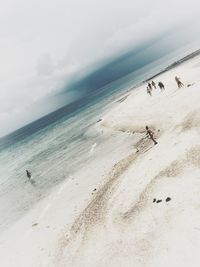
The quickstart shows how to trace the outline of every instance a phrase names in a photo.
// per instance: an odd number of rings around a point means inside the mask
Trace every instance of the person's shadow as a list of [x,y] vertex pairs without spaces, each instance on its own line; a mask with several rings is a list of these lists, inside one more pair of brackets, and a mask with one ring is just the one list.
[[31,179],[29,180],[32,185],[35,186],[36,186],[36,184],[35,180]]

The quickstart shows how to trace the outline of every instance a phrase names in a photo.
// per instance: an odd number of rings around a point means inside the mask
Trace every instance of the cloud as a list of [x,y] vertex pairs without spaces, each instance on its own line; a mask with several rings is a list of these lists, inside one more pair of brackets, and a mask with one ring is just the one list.
[[[67,84],[70,80],[86,70],[96,62],[107,60],[130,49],[138,48],[148,41],[167,34],[186,24],[190,25],[181,38],[187,38],[187,34],[192,31],[191,39],[196,36],[198,23],[189,21],[199,16],[200,4],[197,0],[173,0],[164,1],[156,0],[152,1],[146,0],[95,0],[42,0],[9,0],[0,2],[0,56],[1,60],[0,71],[0,124],[4,123],[4,133],[22,125],[46,112],[56,107],[48,104],[45,112],[45,101],[43,102],[44,110],[39,114],[34,108],[36,102],[54,94]],[[23,115],[26,110],[29,110],[26,121]],[[31,105],[32,111],[28,109]],[[71,94],[68,99],[70,102]]]
[[39,58],[37,65],[37,71],[38,75],[42,75],[47,76],[52,75],[55,69],[55,64],[54,66],[53,61],[50,55],[50,54],[47,53],[43,55]]

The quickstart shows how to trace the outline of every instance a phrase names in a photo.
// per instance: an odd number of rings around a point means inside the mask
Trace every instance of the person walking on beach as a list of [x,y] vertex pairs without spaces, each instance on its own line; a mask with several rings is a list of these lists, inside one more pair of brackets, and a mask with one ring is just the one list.
[[150,82],[149,81],[148,86],[150,89],[151,90],[152,90],[152,86]]
[[154,133],[150,130],[148,126],[146,126],[146,134],[154,143],[154,145],[158,144],[156,140],[155,140],[153,135]]
[[26,172],[26,174],[30,181],[31,177],[31,171],[30,173],[27,169]]
[[184,86],[184,84],[180,81],[180,77],[179,79],[176,75],[175,78],[175,80],[178,86],[178,88],[180,88]]
[[148,93],[151,97],[152,95],[151,90],[147,85],[147,95]]
[[156,85],[154,81],[151,82],[151,83],[154,88],[155,89],[156,89]]
[[161,82],[159,82],[158,85],[161,91],[166,89],[165,88],[165,87],[163,83]]

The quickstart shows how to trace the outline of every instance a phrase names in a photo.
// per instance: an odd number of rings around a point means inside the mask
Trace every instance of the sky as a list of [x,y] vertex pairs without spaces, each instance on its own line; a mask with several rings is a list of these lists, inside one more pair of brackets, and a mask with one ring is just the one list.
[[[198,19],[200,11],[200,4],[198,0],[171,0],[165,1],[159,0],[49,0],[9,0],[0,2],[0,125],[0,137],[54,110],[59,107],[82,97],[84,93],[77,89],[80,84],[87,86],[86,91],[90,93],[102,86],[149,62],[174,50],[199,40],[200,32],[198,28]],[[65,97],[59,98],[60,92],[64,92]]]

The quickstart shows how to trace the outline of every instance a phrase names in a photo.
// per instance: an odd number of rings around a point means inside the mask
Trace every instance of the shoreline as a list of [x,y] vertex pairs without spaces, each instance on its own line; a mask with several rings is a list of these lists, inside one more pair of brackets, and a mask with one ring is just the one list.
[[[169,266],[198,266],[199,261],[198,250],[200,243],[199,231],[194,229],[199,228],[199,203],[200,199],[199,186],[200,165],[199,160],[200,143],[199,139],[200,113],[199,107],[200,93],[199,73],[200,69],[200,57],[197,56],[161,74],[155,79],[156,83],[161,79],[166,85],[164,93],[154,88],[152,97],[146,94],[146,90],[144,84],[128,92],[114,100],[115,104],[93,127],[109,140],[101,145],[97,144],[91,148],[91,162],[73,176],[55,188],[51,194],[39,203],[19,221],[1,235],[0,250],[0,261],[4,267],[20,266],[25,267],[29,266],[102,267],[108,265],[112,267],[121,266],[127,267],[132,266],[142,267]],[[145,125],[149,125],[155,131],[158,142],[158,146],[153,146],[150,140],[143,138]],[[181,76],[186,86],[178,90],[174,79],[175,74]],[[153,203],[153,198],[162,199],[161,203]],[[93,153],[97,153],[97,157],[92,161]],[[169,204],[165,201],[167,197],[171,198]],[[186,85],[195,83],[189,87]]]

